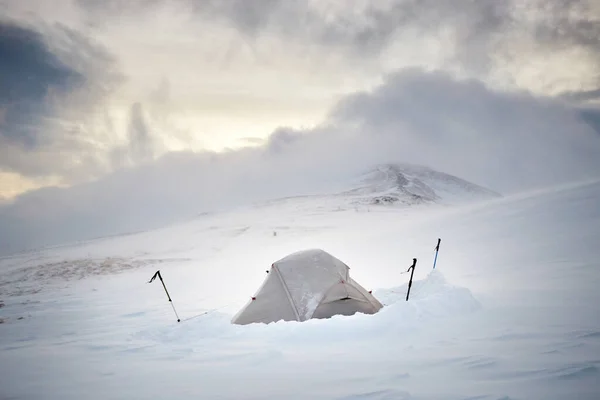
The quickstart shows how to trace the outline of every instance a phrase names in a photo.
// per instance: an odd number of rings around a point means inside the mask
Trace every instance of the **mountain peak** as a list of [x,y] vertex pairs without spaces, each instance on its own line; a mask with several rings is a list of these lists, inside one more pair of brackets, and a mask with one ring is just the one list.
[[410,205],[426,203],[433,203],[454,204],[501,197],[501,195],[491,190],[449,174],[443,173],[424,166],[404,163],[386,163],[376,165],[358,177],[353,188],[344,192],[344,194],[353,196],[358,203],[367,204],[399,204]]

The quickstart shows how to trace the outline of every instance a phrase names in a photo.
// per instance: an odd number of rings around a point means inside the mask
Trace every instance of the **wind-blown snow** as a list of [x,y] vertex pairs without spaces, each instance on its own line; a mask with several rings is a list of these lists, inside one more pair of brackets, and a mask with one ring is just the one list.
[[[590,182],[531,194],[494,199],[460,207],[347,207],[319,209],[314,198],[300,198],[236,210],[226,214],[205,215],[188,223],[156,231],[43,250],[2,259],[0,307],[0,398],[21,399],[241,399],[595,399],[600,398],[600,247],[600,182]],[[270,324],[232,325],[230,319],[257,289],[271,263],[295,251],[315,247],[322,248],[351,266],[351,275],[386,305],[378,314]],[[145,283],[160,268],[182,322],[178,324],[160,282]],[[414,256],[418,260],[409,302],[405,302],[409,266]],[[442,240],[436,271],[432,271],[433,250],[439,236]]]

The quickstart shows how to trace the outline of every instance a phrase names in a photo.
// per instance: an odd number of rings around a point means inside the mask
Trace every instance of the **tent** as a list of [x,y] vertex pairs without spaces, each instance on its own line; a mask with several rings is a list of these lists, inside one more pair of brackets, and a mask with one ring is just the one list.
[[315,318],[329,318],[335,315],[352,315],[356,313],[373,314],[379,311],[383,306],[377,299],[349,276],[349,267],[341,261],[321,249],[310,249],[291,254],[272,264],[267,276],[255,296],[232,318],[232,323],[242,325],[254,323],[267,323],[279,321],[304,321]]

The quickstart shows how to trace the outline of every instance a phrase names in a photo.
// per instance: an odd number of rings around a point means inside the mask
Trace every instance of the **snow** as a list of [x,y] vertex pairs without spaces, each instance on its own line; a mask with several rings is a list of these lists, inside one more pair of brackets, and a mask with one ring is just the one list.
[[[0,259],[0,397],[4,399],[272,399],[532,399],[600,399],[600,246],[600,181],[586,183],[455,207],[424,205],[410,208],[381,206],[357,209],[332,196],[324,209],[319,198],[298,198],[209,215],[159,230],[39,250]],[[229,321],[261,284],[272,262],[306,248],[321,248],[348,264],[351,276],[386,305],[378,314],[270,324],[234,325]],[[178,324],[160,282],[146,283],[159,268],[182,321]],[[418,259],[409,301],[404,301],[412,258]],[[438,236],[442,239],[436,270],[431,269]]]

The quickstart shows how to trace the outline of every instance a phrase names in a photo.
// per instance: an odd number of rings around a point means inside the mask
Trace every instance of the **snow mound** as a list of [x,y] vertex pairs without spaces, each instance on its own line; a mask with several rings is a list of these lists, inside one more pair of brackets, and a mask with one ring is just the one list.
[[424,280],[413,280],[408,303],[406,302],[407,284],[391,289],[382,289],[374,291],[374,295],[384,304],[383,313],[397,313],[402,315],[396,315],[405,319],[415,317],[420,320],[432,319],[478,311],[482,306],[468,288],[453,285],[448,282],[440,271],[432,270]]
[[475,312],[481,309],[481,305],[469,289],[449,284],[440,272],[434,271],[422,280],[413,280],[409,302],[405,301],[407,284],[392,289],[381,289],[372,293],[385,305],[378,313],[371,315],[358,313],[351,316],[337,315],[328,319],[312,319],[304,322],[290,321],[281,321],[268,324],[234,325],[230,323],[231,315],[216,311],[185,321],[181,324],[138,333],[138,337],[164,343],[197,343],[198,341],[217,337],[229,341],[238,338],[243,341],[250,339],[272,340],[277,342],[290,340],[312,342],[321,342],[329,338],[336,341],[345,340],[355,340],[364,336],[396,334],[412,330],[426,324]]

